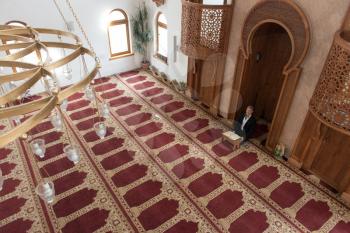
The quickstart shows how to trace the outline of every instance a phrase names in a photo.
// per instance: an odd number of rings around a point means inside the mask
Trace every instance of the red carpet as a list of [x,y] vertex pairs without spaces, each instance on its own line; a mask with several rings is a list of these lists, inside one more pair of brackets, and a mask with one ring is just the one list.
[[[68,112],[65,116],[69,123],[69,131],[74,144],[79,147],[83,159],[75,166],[64,156],[62,149],[69,142],[60,134],[53,131],[51,123],[46,121],[31,131],[32,137],[42,137],[48,143],[46,157],[38,162],[39,169],[35,164],[35,157],[30,151],[27,143],[18,141],[0,150],[0,166],[6,178],[4,188],[0,193],[0,232],[71,232],[77,233],[100,232],[167,232],[173,233],[214,232],[350,232],[350,218],[349,209],[324,189],[311,181],[303,174],[290,169],[285,163],[276,160],[262,152],[252,145],[235,151],[226,143],[221,141],[221,135],[227,128],[169,88],[146,73],[132,71],[115,78],[105,78],[94,81],[101,99],[106,98],[111,105],[111,118],[105,121],[108,126],[108,134],[103,140],[99,140],[92,127],[94,123],[101,120],[95,116],[95,107],[79,93],[69,98]],[[57,196],[53,205],[47,206],[32,192],[40,177],[49,177],[54,182]],[[0,121],[0,130],[6,130],[10,127],[9,121]]]

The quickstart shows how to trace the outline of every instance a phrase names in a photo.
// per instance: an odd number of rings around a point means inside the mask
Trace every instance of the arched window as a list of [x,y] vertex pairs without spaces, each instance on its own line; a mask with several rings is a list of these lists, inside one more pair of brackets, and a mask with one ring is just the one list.
[[111,58],[131,54],[130,40],[129,27],[129,23],[128,18],[126,14],[123,10],[119,9],[114,9],[109,15],[109,20],[108,31],[110,50],[110,54]]
[[156,18],[156,56],[160,59],[167,63],[168,49],[168,39],[167,32],[168,34],[167,27],[167,21],[163,13],[159,12]]

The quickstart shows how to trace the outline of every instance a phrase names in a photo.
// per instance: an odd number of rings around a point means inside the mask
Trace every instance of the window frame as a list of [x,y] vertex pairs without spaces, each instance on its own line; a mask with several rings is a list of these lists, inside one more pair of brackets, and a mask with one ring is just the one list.
[[[108,36],[109,46],[110,55],[110,59],[113,59],[127,56],[132,55],[131,46],[130,37],[129,20],[127,15],[125,11],[121,9],[118,8],[118,9],[111,10],[109,14],[110,16],[113,12],[117,11],[123,14],[124,18],[125,19],[119,20],[112,20],[108,22],[107,32]],[[112,43],[110,35],[110,28],[111,26],[115,26],[117,25],[124,25],[126,26],[127,42],[128,49],[129,50],[116,53],[114,53],[112,51]]]
[[[159,59],[165,63],[168,64],[168,56],[165,56],[159,53],[159,35],[160,37],[159,31],[159,27],[160,27],[167,30],[167,35],[168,33],[168,25],[163,23],[159,21],[159,17],[163,14],[165,18],[165,16],[164,13],[160,12],[158,12],[156,18],[156,52],[155,57]],[[167,36],[168,38],[168,35]]]

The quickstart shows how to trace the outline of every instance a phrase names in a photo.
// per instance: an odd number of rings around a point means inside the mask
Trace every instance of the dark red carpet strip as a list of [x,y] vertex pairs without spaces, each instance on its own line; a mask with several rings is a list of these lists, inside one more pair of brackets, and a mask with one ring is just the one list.
[[67,109],[68,111],[72,111],[88,106],[90,103],[91,102],[85,99],[83,99],[78,101],[77,101],[73,103],[68,104]]
[[165,94],[155,97],[152,98],[151,101],[152,102],[155,104],[162,104],[169,101],[173,99],[173,96],[169,94]]
[[41,169],[40,167],[40,172],[44,178],[45,177],[53,176],[55,175],[71,168],[74,167],[74,164],[65,157],[45,165]]
[[121,97],[117,99],[112,99],[114,100],[109,101],[110,106],[113,107],[118,107],[126,104],[131,102],[132,101],[132,97],[127,97],[123,96],[125,97]]
[[174,161],[188,154],[189,149],[190,148],[186,145],[177,144],[173,146],[160,152],[158,155],[161,160],[165,163],[169,163]]
[[151,149],[157,149],[170,143],[174,141],[175,139],[175,135],[173,134],[166,133],[162,133],[149,139],[145,142]]
[[138,114],[137,114],[133,116],[126,119],[125,122],[130,126],[138,125],[139,124],[149,120],[150,118],[151,120],[152,114],[148,113],[140,113]]
[[9,217],[21,211],[21,209],[24,205],[26,203],[26,199],[22,198],[20,198],[16,196],[8,199],[4,201],[0,202],[0,220],[4,220],[4,219]]
[[188,187],[191,192],[197,197],[203,197],[207,195],[219,187],[223,184],[222,180],[222,176],[219,174],[208,172],[190,183]]
[[50,132],[39,137],[36,137],[32,139],[37,139],[39,138],[44,140],[46,145],[47,144],[48,144],[55,141],[59,140],[63,134],[62,132],[61,132],[54,131]]
[[95,117],[87,120],[82,121],[79,123],[77,125],[78,130],[82,131],[85,130],[92,129],[97,122],[101,122],[104,120],[99,117]]
[[207,207],[212,214],[218,219],[226,218],[229,215],[239,208],[244,204],[243,197],[242,193],[238,191],[227,190],[217,196],[213,199],[209,201]]
[[102,77],[100,78],[92,80],[94,81],[94,84],[92,85],[97,85],[107,82],[112,78],[109,77]]
[[68,223],[62,228],[62,232],[65,233],[76,233],[81,232],[88,233],[92,233],[94,232],[106,224],[109,213],[109,211],[103,209],[99,209],[95,208],[87,213],[80,216],[72,221]]
[[196,111],[187,109],[186,109],[184,110],[183,110],[179,112],[172,115],[171,118],[177,122],[181,122],[193,117],[196,115]]
[[0,148],[0,160],[6,159],[8,155],[12,152],[12,149],[4,148]]
[[147,166],[138,164],[135,164],[115,174],[112,178],[112,179],[114,183],[117,187],[122,187],[130,184],[146,175],[148,169]]
[[97,155],[101,155],[107,153],[111,151],[119,148],[123,145],[124,141],[124,139],[115,137],[110,139],[109,139],[102,142],[93,146],[92,149],[96,156]]
[[1,164],[0,165],[0,170],[2,171],[2,175],[4,176],[9,175],[12,171],[17,165],[13,163],[5,162]]
[[97,194],[97,191],[92,189],[84,188],[56,202],[52,207],[57,217],[64,217],[69,215],[93,203],[95,198]]
[[123,165],[124,164],[129,162],[133,160],[134,159],[135,151],[124,150],[116,153],[115,154],[103,159],[101,162],[101,164],[105,170],[111,170]]
[[179,101],[176,101],[172,102],[161,107],[162,110],[167,113],[175,111],[183,107],[184,107],[184,102]]
[[53,158],[60,155],[64,153],[63,150],[66,145],[67,144],[59,143],[57,144],[55,144],[46,148],[45,155],[46,156],[42,159],[40,158],[39,160],[43,161],[46,160]]
[[128,191],[124,196],[124,198],[130,207],[133,207],[138,206],[142,204],[161,193],[162,183],[158,181],[156,181],[148,180],[140,185]]
[[330,232],[331,233],[345,233],[350,232],[350,222],[346,223],[343,221],[339,221],[341,222],[338,222],[335,226]]
[[80,92],[78,92],[74,94],[70,96],[69,96],[67,100],[70,101],[76,100],[82,98],[84,95],[84,93]]
[[142,92],[142,96],[143,95],[147,97],[153,96],[159,94],[163,92],[165,90],[162,88],[153,88]]
[[304,194],[304,193],[300,184],[298,183],[286,181],[283,183],[270,193],[270,198],[278,204],[282,208],[288,208],[290,207],[298,201]]
[[81,184],[83,184],[85,179],[87,175],[85,172],[75,171],[73,172],[68,174],[64,176],[60,177],[53,181],[56,195],[58,195],[67,191]]
[[301,209],[300,208],[296,215],[296,219],[301,223],[308,229],[311,231],[316,231],[320,229],[324,224],[332,215],[333,214],[329,211],[329,207],[326,202],[321,201],[317,201],[312,199],[313,200],[309,200]]
[[248,180],[258,188],[261,189],[261,188],[265,188],[268,186],[280,177],[279,173],[278,175],[278,170],[277,168],[272,166],[268,166],[264,165],[256,170],[248,176]]
[[154,86],[155,82],[145,81],[147,82],[145,82],[138,84],[134,85],[134,87],[136,90],[140,90],[148,88]]
[[176,176],[180,179],[184,179],[189,177],[204,168],[204,160],[199,158],[189,158],[183,162],[173,167],[172,171],[173,171]]
[[[87,133],[83,136],[86,141],[89,142],[94,142],[101,139],[100,138],[96,133],[95,130],[93,131],[91,131]],[[104,137],[108,137],[112,135],[114,131],[114,128],[110,127],[107,127],[106,136]]]
[[94,108],[89,108],[70,114],[70,118],[73,120],[78,120],[89,117],[96,114],[97,112],[98,111]]
[[28,134],[33,135],[38,134],[43,132],[54,128],[50,121],[46,121],[44,122],[39,124],[28,132],[30,133]]
[[143,81],[148,77],[144,76],[135,76],[137,77],[133,77],[126,80],[128,83],[136,83],[142,81]]
[[265,213],[259,211],[249,210],[246,212],[237,219],[230,225],[229,232],[232,233],[242,232],[247,233],[254,233],[263,232],[267,229],[269,225],[267,222],[267,218],[265,214]]
[[102,94],[101,95],[102,98],[105,99],[111,99],[119,96],[123,94],[124,92],[124,90],[120,90],[116,89],[118,90],[114,90],[107,92],[106,92]]
[[187,123],[184,125],[184,129],[185,129],[190,132],[194,132],[203,128],[209,125],[209,120],[207,119],[197,118],[199,119],[196,119]]
[[140,110],[142,107],[142,105],[135,104],[131,104],[129,105],[124,107],[117,110],[116,113],[121,116],[124,116],[129,115],[136,112],[140,111]]
[[0,232],[7,233],[26,233],[30,230],[33,223],[33,222],[29,220],[25,220],[22,218],[18,219],[17,219],[1,227],[0,228]]
[[95,91],[97,92],[101,92],[106,91],[112,89],[116,87],[116,84],[110,83],[106,83],[108,84],[103,84],[96,87],[95,86]]
[[148,231],[156,228],[163,224],[163,223],[177,215],[178,211],[179,204],[177,200],[162,199],[162,200],[156,203],[145,210],[141,212],[141,213],[138,218],[143,227]]
[[121,73],[118,75],[120,76],[124,78],[125,78],[137,75],[139,72],[140,71],[135,70],[133,71],[129,71]]
[[181,232],[182,233],[194,233],[198,232],[198,223],[193,222],[189,222],[185,220],[182,220],[180,221],[163,233],[177,233]]
[[10,178],[7,179],[6,178],[3,184],[2,190],[0,192],[0,197],[3,196],[4,196],[13,192],[14,192],[21,182],[21,181],[16,179]]
[[225,156],[233,152],[233,149],[231,145],[226,141],[222,142],[221,142],[212,147],[212,151],[217,155],[220,157]]
[[154,133],[162,129],[162,126],[163,124],[159,122],[151,122],[147,124],[136,129],[135,132],[137,135],[141,137],[146,136],[150,134]]
[[244,151],[230,160],[228,164],[234,169],[239,172],[242,171],[244,171],[258,162],[258,157],[256,153]]
[[198,135],[197,138],[200,142],[204,143],[204,144],[213,142],[213,141],[222,137],[222,133],[223,133],[222,129],[209,129],[204,132]]

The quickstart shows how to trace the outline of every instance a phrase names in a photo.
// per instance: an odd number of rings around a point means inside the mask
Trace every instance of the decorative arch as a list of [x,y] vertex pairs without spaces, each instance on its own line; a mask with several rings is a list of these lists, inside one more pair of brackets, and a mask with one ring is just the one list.
[[310,27],[307,19],[300,7],[290,0],[266,0],[257,4],[249,13],[245,20],[241,35],[242,43],[242,48],[245,55],[247,56],[251,38],[254,33],[262,24],[270,22],[278,24],[284,28],[288,33],[292,42],[293,51],[290,60],[286,66],[286,70],[290,70],[299,66],[304,59],[308,50],[310,42]]
[[241,85],[246,73],[248,60],[251,53],[252,38],[254,34],[260,26],[266,23],[274,23],[279,25],[285,29],[289,36],[292,46],[292,51],[288,63],[284,66],[283,73],[283,84],[282,88],[274,115],[266,145],[268,149],[272,150],[278,142],[284,126],[300,75],[301,69],[301,65],[307,53],[310,42],[310,27],[307,18],[299,6],[295,4],[292,0],[265,0],[255,5],[248,14],[244,22],[241,34],[241,43],[236,64],[233,84],[231,92],[230,105],[228,117],[233,120],[240,107],[240,102]]

